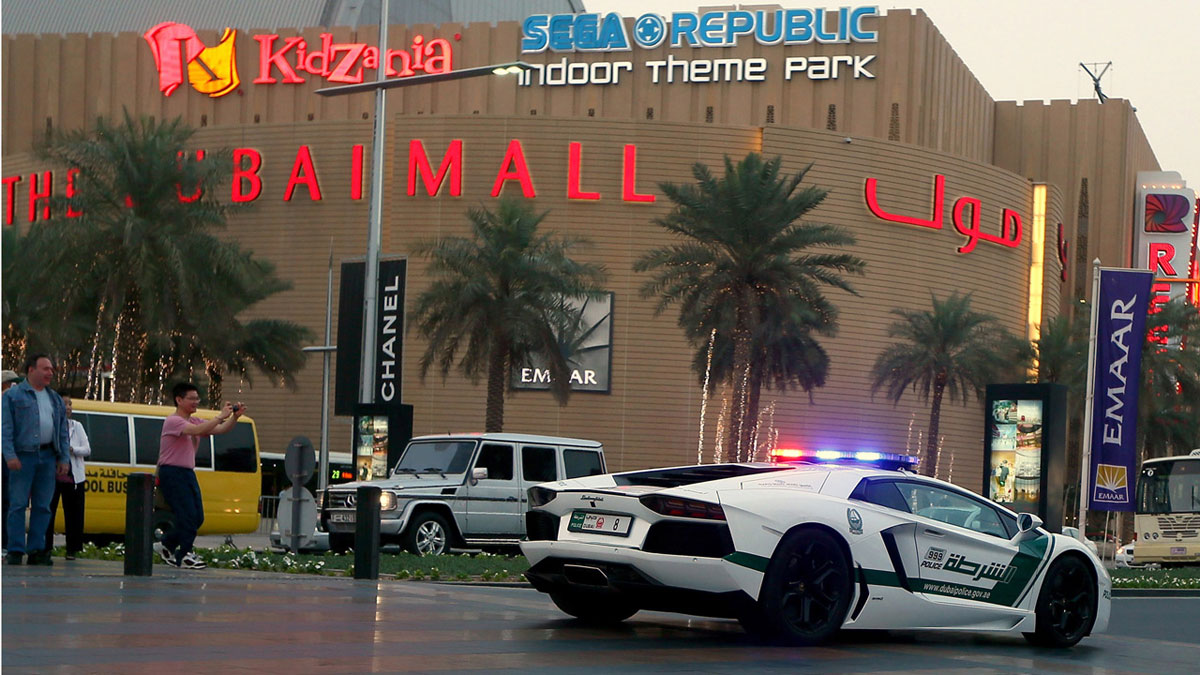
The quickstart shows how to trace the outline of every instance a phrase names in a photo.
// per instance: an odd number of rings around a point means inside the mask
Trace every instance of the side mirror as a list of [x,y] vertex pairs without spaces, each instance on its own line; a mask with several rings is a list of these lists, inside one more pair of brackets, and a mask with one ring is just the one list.
[[488,470],[484,467],[474,467],[471,472],[470,481],[471,485],[475,485],[479,480],[488,478]]
[[1017,523],[1018,525],[1018,533],[1013,539],[1018,542],[1037,537],[1036,529],[1042,526],[1043,522],[1038,516],[1028,513],[1022,513],[1018,515]]

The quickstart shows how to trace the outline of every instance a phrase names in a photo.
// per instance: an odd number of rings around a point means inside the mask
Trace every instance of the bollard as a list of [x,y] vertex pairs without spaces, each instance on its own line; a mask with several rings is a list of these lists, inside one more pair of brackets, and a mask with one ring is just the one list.
[[127,496],[126,507],[124,574],[130,576],[151,576],[153,564],[153,523],[154,475],[147,473],[132,473],[127,476],[126,492]]
[[379,579],[380,506],[381,488],[371,486],[362,486],[357,488],[356,497],[356,517],[354,579]]

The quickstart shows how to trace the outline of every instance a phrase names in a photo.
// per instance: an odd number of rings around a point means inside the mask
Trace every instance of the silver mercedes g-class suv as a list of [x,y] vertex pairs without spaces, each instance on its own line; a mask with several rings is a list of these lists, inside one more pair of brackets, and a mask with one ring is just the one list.
[[441,554],[453,548],[466,548],[514,546],[525,536],[525,514],[528,509],[528,488],[539,483],[607,473],[602,444],[592,440],[520,434],[483,433],[413,437],[387,479],[335,485],[318,495],[321,523],[329,535],[330,550],[341,553],[353,546],[356,512],[355,500],[357,487],[367,484],[381,488],[380,544],[395,543],[416,554]]

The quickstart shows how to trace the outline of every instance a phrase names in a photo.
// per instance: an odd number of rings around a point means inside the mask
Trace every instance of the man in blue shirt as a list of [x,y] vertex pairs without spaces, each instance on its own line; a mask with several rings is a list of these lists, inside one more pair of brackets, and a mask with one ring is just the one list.
[[[50,517],[49,505],[54,493],[55,474],[69,471],[69,438],[64,405],[58,394],[48,388],[54,374],[53,362],[46,354],[34,354],[25,361],[26,381],[5,391],[2,398],[2,439],[4,460],[9,470],[8,551],[7,564],[21,564],[23,556],[28,551],[28,564],[51,565],[50,552],[51,542],[46,542],[46,532]],[[30,507],[29,530],[26,536],[25,509]]]

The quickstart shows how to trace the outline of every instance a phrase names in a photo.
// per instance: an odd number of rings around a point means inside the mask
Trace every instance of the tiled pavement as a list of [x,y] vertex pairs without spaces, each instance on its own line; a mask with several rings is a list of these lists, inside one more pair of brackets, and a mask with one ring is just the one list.
[[564,618],[544,596],[529,589],[385,581],[381,582],[226,570],[183,571],[156,565],[152,578],[124,577],[120,562],[56,560],[53,568],[4,567],[0,572],[3,589],[2,665],[5,675],[32,673],[258,673],[457,672],[747,672],[1187,672],[1200,658],[1198,645],[1097,635],[1069,652],[1039,652],[1012,638],[880,636],[849,637],[822,649],[794,649],[766,646],[749,639],[734,622],[643,612],[616,629],[594,629]]

